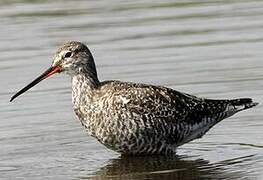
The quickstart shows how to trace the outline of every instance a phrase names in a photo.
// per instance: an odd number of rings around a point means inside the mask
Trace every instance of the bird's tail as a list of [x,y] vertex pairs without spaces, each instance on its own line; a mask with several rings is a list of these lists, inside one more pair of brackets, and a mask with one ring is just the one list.
[[[192,140],[198,138],[202,137],[207,131],[222,120],[233,115],[238,112],[247,109],[251,108],[259,104],[257,102],[253,102],[252,99],[248,98],[243,98],[239,99],[225,100],[220,100],[206,99],[205,101],[205,105],[201,105],[201,107],[205,107],[194,112],[198,112],[196,113],[191,116],[190,114],[190,119],[198,120],[199,119],[201,121],[194,121],[197,122],[193,125],[189,124],[189,126],[191,130],[186,132],[188,132],[184,139],[179,145],[183,144]],[[204,116],[200,118],[200,115]]]
[[253,101],[251,98],[242,98],[240,99],[236,99],[230,100],[230,104],[233,106],[236,111],[237,112],[247,109],[251,108],[259,104],[260,103],[254,102]]

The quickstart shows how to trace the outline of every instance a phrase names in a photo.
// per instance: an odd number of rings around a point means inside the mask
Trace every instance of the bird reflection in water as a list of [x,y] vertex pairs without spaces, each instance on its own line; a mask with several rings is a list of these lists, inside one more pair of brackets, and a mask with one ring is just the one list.
[[241,157],[229,160],[216,163],[210,163],[209,161],[202,159],[197,159],[193,160],[195,157],[181,156],[175,155],[177,156],[154,156],[150,157],[144,156],[135,157],[131,156],[121,156],[118,158],[110,160],[105,166],[99,169],[96,173],[91,176],[87,177],[81,177],[81,179],[85,179],[91,177],[95,179],[164,179],[184,180],[201,179],[239,179],[248,175],[247,172],[229,170],[228,166],[245,161],[250,161],[252,156]]

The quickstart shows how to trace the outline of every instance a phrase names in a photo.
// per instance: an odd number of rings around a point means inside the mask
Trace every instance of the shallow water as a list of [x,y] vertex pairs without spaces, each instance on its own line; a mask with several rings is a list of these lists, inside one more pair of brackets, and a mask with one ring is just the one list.
[[259,0],[195,0],[171,2],[167,0],[157,3],[150,1],[85,1],[35,1],[1,0],[0,5],[1,26],[0,31],[0,80],[1,84],[0,93],[0,178],[42,179],[87,179],[91,178],[104,179],[161,179],[263,179],[263,141],[262,137],[263,123],[262,119],[263,111],[261,105],[225,120],[212,129],[203,137],[179,148],[176,157],[122,157],[118,154],[109,150],[87,135],[72,112],[70,78],[59,74],[40,84],[13,102],[9,103],[10,96],[47,68],[58,45],[69,40],[78,40],[86,43],[94,54],[100,80],[114,79],[163,85],[203,97],[214,98],[226,98],[251,97],[262,104],[263,100],[263,50],[263,2]]

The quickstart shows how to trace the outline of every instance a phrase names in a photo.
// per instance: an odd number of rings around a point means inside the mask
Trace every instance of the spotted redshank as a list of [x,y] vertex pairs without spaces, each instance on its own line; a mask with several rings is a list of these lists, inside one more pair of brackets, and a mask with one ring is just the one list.
[[177,147],[192,140],[202,137],[209,129],[222,120],[238,112],[252,107],[258,105],[249,98],[226,100],[217,100],[200,98],[165,87],[128,82],[112,81],[106,81],[100,82],[97,76],[96,68],[93,57],[87,46],[79,42],[68,42],[58,49],[54,57],[51,67],[29,84],[14,95],[10,101],[14,100],[18,96],[26,91],[41,81],[56,73],[64,72],[72,77],[72,98],[74,111],[82,124],[90,135],[96,138],[105,146],[122,154],[138,155],[139,154],[147,155],[154,154],[168,154],[175,153]]

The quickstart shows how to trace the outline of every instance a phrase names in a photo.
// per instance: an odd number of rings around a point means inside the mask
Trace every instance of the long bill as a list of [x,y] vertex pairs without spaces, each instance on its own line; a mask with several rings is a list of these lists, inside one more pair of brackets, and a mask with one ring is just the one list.
[[52,67],[51,67],[48,69],[42,74],[26,86],[22,89],[16,93],[16,94],[11,97],[10,102],[11,102],[17,97],[25,92],[37,84],[41,81],[56,73],[60,72],[61,68],[60,70],[60,67],[56,66]]

